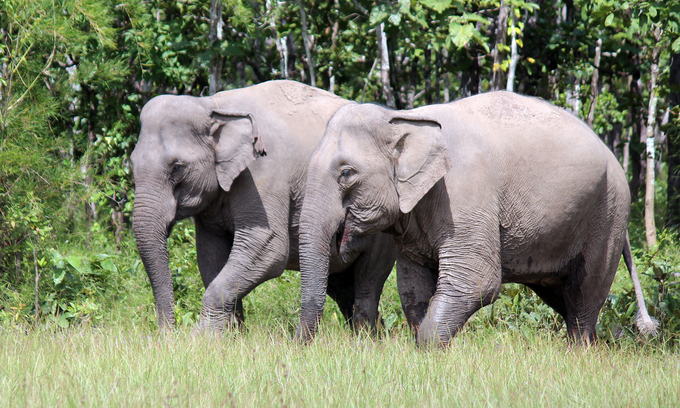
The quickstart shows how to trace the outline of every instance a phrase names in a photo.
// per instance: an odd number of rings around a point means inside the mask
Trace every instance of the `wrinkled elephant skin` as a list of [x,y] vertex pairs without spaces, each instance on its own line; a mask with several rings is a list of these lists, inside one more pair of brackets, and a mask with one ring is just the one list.
[[515,282],[530,286],[543,300],[565,318],[568,335],[577,342],[592,342],[599,312],[607,296],[627,239],[630,199],[626,177],[618,161],[592,130],[571,114],[541,100],[503,91],[475,96],[451,103],[398,112],[373,104],[349,104],[339,109],[330,121],[322,141],[311,159],[301,219],[300,256],[303,287],[300,331],[313,331],[324,291],[329,246],[342,248],[365,235],[383,231],[393,234],[400,250],[397,263],[399,292],[409,324],[415,329],[418,344],[446,344],[474,312],[497,299],[502,283]]
[[[160,328],[169,328],[174,324],[174,295],[168,260],[167,239],[174,223],[184,218],[193,217],[195,222],[198,265],[205,288],[199,327],[220,330],[242,320],[242,298],[262,282],[281,275],[284,269],[298,269],[298,222],[303,198],[308,163],[333,113],[348,102],[324,91],[291,81],[273,81],[246,88],[221,92],[210,97],[162,95],[150,100],[142,110],[140,136],[132,156],[136,193],[133,221],[139,251],[153,289]],[[375,326],[379,296],[385,280],[393,267],[396,251],[392,237],[386,234],[376,234],[359,241],[333,257],[327,293],[337,301],[345,317],[356,325]]]

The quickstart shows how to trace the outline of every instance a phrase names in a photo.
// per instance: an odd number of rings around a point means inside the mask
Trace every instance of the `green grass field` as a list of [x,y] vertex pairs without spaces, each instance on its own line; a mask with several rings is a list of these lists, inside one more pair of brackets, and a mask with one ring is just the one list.
[[562,337],[548,332],[534,332],[529,336],[506,330],[466,330],[445,350],[418,350],[407,334],[402,332],[377,340],[364,336],[354,336],[338,326],[323,331],[312,345],[304,347],[292,342],[286,328],[252,327],[245,333],[232,336],[193,335],[187,329],[160,336],[153,332],[112,327],[62,331],[3,331],[0,337],[0,406],[331,406],[335,407],[436,406],[673,406],[680,401],[680,355],[657,347],[634,345],[619,347],[600,345],[586,350],[570,348]]
[[23,285],[0,284],[0,407],[51,406],[220,406],[355,407],[546,406],[674,406],[680,403],[680,346],[677,266],[680,255],[674,235],[655,254],[639,251],[636,257],[652,313],[664,322],[660,337],[644,340],[631,326],[636,308],[629,275],[623,266],[619,269],[609,299],[600,315],[599,342],[586,350],[569,347],[561,318],[522,285],[505,285],[498,302],[477,312],[446,350],[425,350],[416,348],[401,311],[394,273],[388,278],[379,308],[384,323],[376,339],[365,334],[353,335],[344,323],[336,305],[328,299],[318,337],[310,346],[301,346],[292,340],[299,318],[300,284],[298,272],[289,272],[256,288],[244,301],[246,320],[245,330],[220,336],[193,333],[203,290],[195,262],[193,232],[188,225],[176,227],[169,243],[176,301],[177,330],[162,335],[157,333],[151,289],[131,239],[125,241],[119,253],[93,239],[87,251],[69,252],[68,247],[82,248],[86,245],[67,242],[38,263],[41,274],[39,298],[41,312],[35,325],[34,292],[30,274]]
[[[330,406],[334,407],[397,406],[671,406],[680,402],[680,356],[677,349],[658,341],[647,343],[632,335],[612,343],[604,341],[588,349],[573,349],[566,341],[564,331],[537,327],[528,320],[511,324],[490,324],[490,307],[479,312],[446,350],[418,350],[400,319],[391,330],[383,330],[377,339],[364,334],[354,335],[342,323],[336,306],[329,301],[318,338],[309,346],[300,346],[290,339],[295,328],[299,298],[298,274],[289,273],[260,287],[245,300],[248,323],[245,331],[221,336],[192,333],[192,325],[187,322],[174,332],[162,335],[155,331],[151,306],[132,306],[137,301],[150,300],[145,292],[133,293],[95,321],[63,328],[45,323],[35,330],[26,325],[5,325],[0,331],[0,407],[41,406]],[[397,307],[394,274],[389,278],[381,306],[382,315],[389,317]],[[125,310],[126,303],[134,310]]]

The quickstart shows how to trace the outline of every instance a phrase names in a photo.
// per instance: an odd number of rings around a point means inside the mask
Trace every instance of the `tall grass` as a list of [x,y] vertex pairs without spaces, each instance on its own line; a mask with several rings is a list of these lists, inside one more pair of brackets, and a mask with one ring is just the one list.
[[562,320],[530,290],[520,285],[507,285],[496,303],[476,313],[447,350],[418,350],[406,326],[397,291],[395,273],[388,278],[379,308],[384,323],[377,339],[349,332],[335,303],[328,300],[319,334],[311,346],[301,346],[291,340],[299,318],[300,280],[298,272],[289,272],[258,287],[244,299],[246,322],[244,331],[221,336],[191,333],[201,306],[202,284],[196,267],[193,231],[186,223],[175,228],[171,239],[170,260],[176,298],[177,331],[160,335],[156,331],[153,295],[131,239],[125,240],[117,254],[104,243],[90,242],[88,247],[67,242],[50,253],[60,253],[41,260],[40,317],[36,328],[33,284],[13,284],[8,278],[0,283],[0,406],[409,406],[672,406],[680,402],[680,342],[677,287],[680,250],[674,235],[654,252],[637,251],[638,263],[654,314],[663,321],[661,337],[646,341],[632,329],[635,307],[631,282],[624,268],[619,269],[610,297],[600,316],[599,343],[587,350],[568,347]]
[[321,332],[313,344],[303,347],[291,341],[286,327],[252,327],[244,333],[222,336],[194,335],[187,329],[164,335],[142,330],[107,328],[82,328],[65,331],[37,330],[28,332],[4,329],[0,335],[0,406],[376,406],[670,406],[680,401],[680,355],[664,348],[635,345],[611,347],[603,344],[587,349],[570,349],[564,339],[549,332],[534,332],[529,336],[506,330],[464,330],[447,350],[422,350],[415,347],[409,335],[402,331],[378,340],[363,335],[355,336],[342,328],[330,326]]

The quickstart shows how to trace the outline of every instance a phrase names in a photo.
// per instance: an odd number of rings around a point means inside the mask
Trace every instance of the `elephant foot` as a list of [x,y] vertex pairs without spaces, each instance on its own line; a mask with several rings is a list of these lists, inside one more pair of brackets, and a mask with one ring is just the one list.
[[416,341],[418,346],[444,348],[448,346],[452,339],[463,326],[468,319],[474,312],[480,308],[479,303],[474,303],[474,298],[469,295],[467,300],[462,296],[454,297],[440,294],[434,296],[427,313],[425,317],[419,326],[416,336]]
[[196,327],[196,332],[206,332],[219,333],[239,331],[243,327],[242,320],[237,318],[234,314],[208,310],[204,308],[201,313],[199,320]]

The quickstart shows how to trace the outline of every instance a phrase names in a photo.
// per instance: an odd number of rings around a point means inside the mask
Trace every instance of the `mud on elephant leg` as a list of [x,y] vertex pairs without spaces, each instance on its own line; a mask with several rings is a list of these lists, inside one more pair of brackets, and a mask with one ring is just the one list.
[[401,254],[397,254],[397,282],[399,294],[403,310],[407,321],[414,335],[417,335],[419,326],[425,317],[431,299],[434,295],[436,289],[437,279],[437,271],[413,262]]

